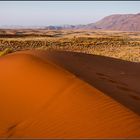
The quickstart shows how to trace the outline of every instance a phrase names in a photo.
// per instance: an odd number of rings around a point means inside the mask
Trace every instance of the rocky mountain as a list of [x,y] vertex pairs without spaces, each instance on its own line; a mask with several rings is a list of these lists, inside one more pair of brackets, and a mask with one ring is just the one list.
[[140,31],[140,13],[136,14],[121,14],[111,15],[106,17],[99,21],[98,22],[89,24],[84,26],[83,29],[94,29],[107,30],[111,30],[126,31]]

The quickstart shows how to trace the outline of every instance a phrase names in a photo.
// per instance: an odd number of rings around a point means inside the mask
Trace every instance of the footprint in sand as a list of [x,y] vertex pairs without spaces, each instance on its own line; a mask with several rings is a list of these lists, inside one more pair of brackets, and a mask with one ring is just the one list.
[[135,94],[140,94],[140,92],[126,87],[124,86],[119,86],[118,84],[117,88],[118,88],[125,91],[130,92],[137,93]]
[[129,96],[130,96],[134,99],[140,101],[140,97],[139,97],[135,95],[129,94]]
[[103,73],[96,73],[99,77],[99,78],[107,81],[113,84],[123,86],[121,85],[127,86],[127,84],[120,82],[118,82],[112,79],[110,76],[102,74]]

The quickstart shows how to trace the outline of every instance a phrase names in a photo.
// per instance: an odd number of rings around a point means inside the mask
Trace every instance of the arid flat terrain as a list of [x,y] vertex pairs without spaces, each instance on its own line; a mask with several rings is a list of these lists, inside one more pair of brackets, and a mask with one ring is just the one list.
[[[132,109],[136,104],[139,105],[139,87],[137,87],[138,77],[138,73],[132,73],[136,71],[129,72],[132,67],[132,63],[119,60],[110,59],[109,58],[90,55],[78,53],[66,52],[42,51],[23,51],[1,56],[0,59],[0,78],[1,76],[0,85],[0,115],[1,113],[0,122],[0,137],[9,138],[77,138],[115,138],[140,138],[140,122],[139,109],[134,110]],[[136,83],[136,87],[131,88],[129,82]],[[115,89],[121,92],[114,92],[114,86],[119,86]],[[99,86],[100,90],[94,87],[94,84]],[[139,69],[139,63],[134,67]],[[110,90],[110,95],[105,91]],[[129,80],[125,82],[125,76]],[[121,97],[124,92],[125,98]],[[123,63],[128,66],[124,68]],[[123,76],[118,77],[119,73]],[[108,59],[111,63],[107,63]],[[133,78],[131,82],[129,78]],[[122,77],[122,79],[118,78]],[[118,96],[118,98],[114,97]]]
[[88,54],[92,54],[110,57],[133,62],[140,62],[140,32],[130,32],[114,31],[82,30],[61,30],[29,29],[1,29],[0,32],[0,55],[6,54],[12,52],[23,50],[39,49],[44,50],[59,50],[77,52],[82,52]]

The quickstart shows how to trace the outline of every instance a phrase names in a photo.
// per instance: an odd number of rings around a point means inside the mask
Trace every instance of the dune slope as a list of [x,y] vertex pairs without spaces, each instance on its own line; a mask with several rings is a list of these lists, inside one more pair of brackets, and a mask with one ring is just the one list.
[[100,138],[109,137],[140,137],[140,117],[127,108],[122,105],[106,95],[100,91],[74,76],[74,75],[65,70],[46,59],[45,61],[34,55],[24,52],[25,53],[19,52],[21,53],[14,53],[0,58],[0,104],[0,137],[14,137],[18,138],[22,137],[29,138],[39,138],[43,137],[48,138],[91,138],[96,137]]
[[73,52],[53,51],[43,52],[45,51],[35,51],[31,54],[36,55],[45,61],[46,59],[52,61],[58,65],[59,65],[65,69],[66,69],[81,79],[82,79],[90,84],[113,98],[118,102],[119,102],[132,110],[136,113],[140,115],[140,85],[139,87],[140,79],[140,63],[135,63],[121,60],[102,56],[88,54]]

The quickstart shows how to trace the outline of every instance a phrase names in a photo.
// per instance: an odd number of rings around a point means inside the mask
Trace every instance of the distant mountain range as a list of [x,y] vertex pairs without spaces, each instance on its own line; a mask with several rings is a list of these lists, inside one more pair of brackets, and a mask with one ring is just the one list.
[[90,29],[103,30],[110,30],[127,31],[140,31],[140,13],[136,14],[117,14],[108,16],[95,23],[93,23],[85,25],[79,25],[75,26],[71,25],[67,26],[48,26],[47,29],[59,29],[57,30],[62,29],[83,29],[88,30],[88,29],[92,30]]
[[85,25],[71,25],[55,26],[33,26],[35,27],[31,26],[27,27],[23,26],[6,26],[3,28],[38,28],[52,30],[57,30],[70,29],[75,30],[73,29],[92,30],[109,30],[126,31],[140,31],[140,13],[136,14],[116,14],[105,17],[99,21],[94,23],[92,23]]
[[111,15],[106,17],[99,21],[98,22],[89,24],[84,26],[83,29],[95,29],[110,30],[126,31],[140,31],[140,13],[138,14],[121,14]]

